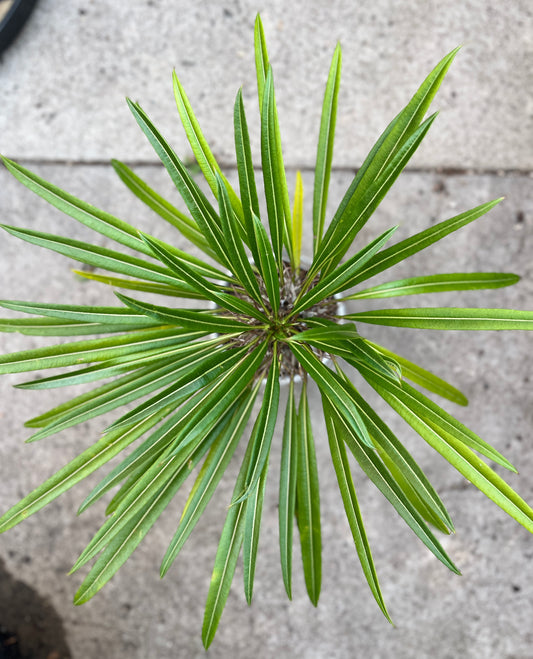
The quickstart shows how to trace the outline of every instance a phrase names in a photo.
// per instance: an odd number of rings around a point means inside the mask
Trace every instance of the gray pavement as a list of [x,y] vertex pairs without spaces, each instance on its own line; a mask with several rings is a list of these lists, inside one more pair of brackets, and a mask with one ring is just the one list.
[[[42,176],[91,202],[183,247],[179,238],[126,191],[106,162],[113,156],[138,164],[136,171],[173,200],[177,196],[123,102],[126,95],[140,101],[182,155],[188,152],[174,107],[170,73],[176,67],[213,149],[234,179],[231,124],[234,93],[243,84],[250,124],[256,110],[252,48],[253,19],[261,9],[276,76],[280,120],[291,182],[296,167],[303,168],[309,214],[314,152],[323,85],[336,40],[343,43],[344,62],[330,207],[332,213],[369,147],[437,60],[458,43],[465,43],[434,105],[442,111],[426,142],[365,230],[365,239],[399,223],[398,239],[502,194],[507,199],[488,215],[395,270],[394,275],[476,270],[516,271],[523,279],[516,287],[419,301],[440,305],[533,308],[533,148],[533,19],[529,2],[416,2],[286,2],[229,1],[223,4],[161,1],[118,3],[95,1],[42,0],[18,41],[0,58],[0,152],[30,165]],[[279,444],[275,441],[264,513],[253,606],[246,606],[239,567],[210,657],[424,659],[526,659],[533,656],[533,537],[465,481],[377,399],[369,397],[421,463],[452,514],[458,533],[442,541],[464,576],[454,576],[425,550],[372,485],[354,469],[354,475],[384,594],[396,628],[383,619],[362,577],[333,474],[317,392],[313,390],[311,407],[319,462],[324,552],[323,587],[318,609],[307,601],[296,543],[293,603],[288,602],[281,581],[277,544],[277,487]],[[230,497],[235,466],[165,580],[158,579],[159,563],[174,530],[183,496],[173,504],[125,566],[90,604],[74,608],[72,598],[82,576],[66,574],[102,519],[103,509],[96,507],[78,518],[74,512],[96,479],[73,490],[18,527],[0,537],[0,555],[9,571],[50,601],[60,615],[74,659],[185,659],[204,656],[200,638],[203,609],[225,508]],[[447,333],[371,328],[366,333],[455,383],[471,400],[468,409],[446,408],[512,460],[521,474],[507,478],[522,496],[533,503],[532,403],[533,336],[523,333]],[[10,387],[25,376],[4,376],[0,381],[0,509],[5,509],[96,439],[103,426],[100,419],[29,446],[23,420],[62,401],[62,391],[26,392]],[[73,278],[69,260],[4,235],[0,238],[0,277],[2,298],[113,304],[113,293]],[[0,221],[83,239],[91,234],[35,197],[2,169],[0,173]],[[43,341],[13,334],[0,336],[1,351],[25,349]]]

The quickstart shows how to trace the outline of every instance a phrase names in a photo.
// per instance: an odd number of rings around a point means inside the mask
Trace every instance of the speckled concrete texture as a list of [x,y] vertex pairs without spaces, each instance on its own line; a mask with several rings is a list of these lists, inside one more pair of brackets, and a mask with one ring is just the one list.
[[[333,212],[368,148],[440,56],[458,43],[465,43],[434,106],[443,110],[426,141],[361,236],[362,242],[399,223],[395,241],[492,198],[507,197],[493,212],[398,267],[382,280],[413,274],[486,270],[518,272],[523,278],[516,287],[396,303],[533,308],[532,87],[532,13],[528,2],[422,2],[280,2],[129,2],[42,0],[20,38],[0,60],[0,150],[73,193],[183,248],[186,244],[127,191],[106,162],[112,155],[128,160],[158,190],[178,203],[176,193],[125,107],[124,95],[140,100],[181,154],[188,153],[173,104],[170,71],[177,68],[208,138],[234,181],[231,123],[234,94],[243,83],[251,124],[255,111],[252,35],[255,12],[261,10],[276,75],[280,117],[292,185],[295,166],[303,168],[309,215],[315,142],[324,80],[334,44],[340,38],[344,48],[343,88],[338,115],[338,138],[329,207]],[[239,566],[216,639],[207,655],[214,658],[397,659],[529,659],[533,654],[533,537],[453,470],[366,388],[362,388],[421,464],[452,514],[458,532],[442,541],[464,576],[453,576],[418,541],[375,488],[354,467],[354,478],[383,590],[396,627],[388,625],[375,604],[361,574],[333,472],[317,392],[312,388],[311,410],[319,463],[324,554],[322,595],[316,610],[307,599],[295,543],[293,602],[287,601],[279,569],[276,502],[280,442],[274,442],[263,520],[253,605],[246,606]],[[74,659],[186,659],[205,656],[200,637],[203,611],[217,544],[241,450],[220,490],[166,578],[159,580],[159,565],[179,517],[185,493],[174,502],[129,561],[93,601],[75,608],[71,599],[83,576],[66,574],[102,519],[103,506],[76,517],[74,512],[96,480],[95,476],[0,538],[0,552],[8,570],[48,599],[61,617]],[[367,326],[364,333],[440,374],[464,391],[471,403],[467,408],[443,406],[510,458],[521,474],[505,476],[526,500],[533,502],[532,402],[533,336],[526,333],[442,333]],[[11,388],[25,375],[0,378],[0,508],[4,510],[95,440],[105,425],[99,419],[33,445],[25,445],[24,420],[62,401],[63,391],[31,392]],[[73,277],[69,260],[4,235],[0,239],[1,298],[113,304],[113,292]],[[86,239],[92,234],[27,191],[2,169],[0,173],[0,222]],[[1,351],[25,349],[47,341],[13,334],[0,336]]]

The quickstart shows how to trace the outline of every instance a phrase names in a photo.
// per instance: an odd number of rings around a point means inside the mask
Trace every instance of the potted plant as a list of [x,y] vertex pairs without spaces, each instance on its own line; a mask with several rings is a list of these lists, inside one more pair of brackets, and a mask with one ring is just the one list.
[[[180,521],[162,561],[161,574],[166,574],[210,500],[240,441],[248,443],[223,527],[207,600],[202,639],[206,647],[213,641],[242,549],[246,599],[251,601],[263,501],[270,451],[281,401],[280,381],[287,380],[279,489],[279,537],[282,578],[291,597],[293,526],[297,517],[306,586],[312,603],[317,605],[321,580],[321,531],[317,468],[307,393],[312,380],[320,392],[333,464],[361,567],[377,603],[389,621],[362,519],[348,457],[352,456],[423,543],[453,572],[459,572],[434,532],[452,533],[454,524],[436,492],[407,449],[358,391],[358,382],[347,374],[346,365],[354,370],[435,449],[463,475],[527,529],[533,532],[533,511],[480,456],[515,472],[508,460],[423,393],[420,388],[464,406],[467,401],[457,389],[429,371],[363,336],[365,324],[446,330],[533,330],[532,311],[470,308],[366,308],[364,301],[422,293],[486,289],[512,285],[520,279],[515,274],[490,272],[439,274],[406,278],[372,286],[367,281],[485,214],[502,200],[493,200],[440,222],[404,240],[391,244],[395,226],[347,258],[352,243],[420,144],[437,115],[424,117],[458,49],[443,58],[381,135],[352,182],[332,219],[325,223],[341,67],[341,48],[335,49],[325,91],[318,142],[313,199],[313,255],[309,263],[302,262],[303,192],[299,174],[291,204],[284,168],[272,73],[260,18],[255,25],[255,51],[261,131],[261,162],[267,212],[261,214],[242,92],[236,94],[234,123],[239,192],[229,184],[212,154],[179,79],[173,79],[177,107],[199,167],[217,202],[213,205],[139,104],[128,100],[133,115],[163,163],[189,211],[177,210],[123,163],[112,162],[119,177],[142,200],[207,256],[199,259],[59,189],[13,161],[3,160],[14,177],[62,211],[118,244],[115,250],[33,230],[3,226],[8,233],[109,273],[78,271],[81,276],[122,290],[114,307],[3,300],[1,306],[31,316],[1,321],[0,330],[75,338],[70,342],[1,356],[0,373],[12,373],[71,366],[67,371],[20,384],[23,389],[44,389],[105,380],[94,388],[30,420],[34,441],[131,403],[96,442],[1,517],[0,531],[8,530],[137,442],[136,447],[100,481],[80,505],[81,512],[119,485],[107,508],[108,517],[80,556],[73,570],[97,559],[75,596],[76,605],[91,599],[129,557],[197,465],[199,469]],[[346,315],[339,311],[339,299],[352,305]],[[143,294],[159,294],[158,303],[147,301]],[[189,300],[186,308],[179,307],[179,297]]]

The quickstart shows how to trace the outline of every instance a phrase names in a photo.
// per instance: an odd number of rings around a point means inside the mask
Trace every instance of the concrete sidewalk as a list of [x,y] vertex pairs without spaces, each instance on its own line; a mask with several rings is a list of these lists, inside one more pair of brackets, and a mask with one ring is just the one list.
[[[24,31],[0,60],[0,151],[84,199],[182,246],[172,233],[126,190],[106,162],[113,156],[137,165],[134,169],[177,204],[175,191],[127,109],[125,95],[139,101],[181,156],[189,153],[174,104],[170,73],[175,66],[215,153],[234,180],[232,109],[236,91],[242,84],[254,145],[258,145],[252,22],[260,9],[275,73],[283,143],[291,182],[297,168],[303,169],[307,213],[311,213],[312,173],[323,88],[335,42],[343,44],[343,77],[329,208],[333,213],[353,174],[379,133],[408,99],[435,63],[458,43],[465,43],[434,104],[442,112],[427,139],[364,232],[372,238],[399,222],[398,240],[463,210],[502,195],[507,199],[487,216],[393,271],[395,276],[456,271],[513,271],[523,276],[519,286],[428,300],[429,304],[533,309],[533,16],[529,2],[421,2],[302,2],[231,0],[225,3],[157,0],[110,3],[103,0],[41,0]],[[393,659],[525,659],[533,656],[533,537],[465,481],[377,400],[370,398],[421,464],[452,514],[458,532],[442,543],[464,575],[457,578],[429,554],[371,484],[354,469],[354,476],[383,591],[396,627],[389,626],[377,608],[361,574],[333,472],[317,392],[312,392],[313,423],[320,473],[324,555],[322,596],[317,610],[307,600],[295,542],[293,603],[287,601],[281,580],[277,530],[278,445],[273,449],[252,608],[245,604],[240,566],[210,656],[218,658]],[[236,463],[167,578],[159,580],[159,564],[175,528],[183,496],[171,506],[125,566],[92,602],[77,609],[71,599],[82,577],[65,575],[104,517],[100,507],[75,518],[76,509],[96,479],[73,490],[18,527],[0,537],[0,554],[9,572],[51,601],[62,621],[74,659],[186,659],[205,656],[200,638],[203,610],[226,505],[230,500]],[[533,418],[533,336],[527,333],[445,333],[408,330],[380,331],[369,326],[368,334],[454,383],[470,398],[468,409],[448,409],[516,464],[521,476],[503,475],[528,502],[533,502],[533,454],[529,448]],[[10,387],[26,376],[0,378],[0,416],[4,433],[0,448],[0,511],[7,508],[96,439],[103,428],[100,419],[36,444],[25,445],[24,420],[63,401],[62,391],[26,392]],[[71,277],[71,262],[5,235],[0,240],[1,298],[112,305],[113,293]],[[2,169],[0,173],[0,221],[85,240],[91,234],[28,192]],[[0,334],[2,352],[25,349],[38,344],[38,338]]]

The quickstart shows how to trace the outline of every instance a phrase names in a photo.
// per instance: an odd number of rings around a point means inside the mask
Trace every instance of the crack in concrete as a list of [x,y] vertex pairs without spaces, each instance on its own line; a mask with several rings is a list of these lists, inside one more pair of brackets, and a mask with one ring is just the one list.
[[[533,169],[509,168],[490,168],[447,166],[433,166],[431,167],[406,167],[403,172],[413,174],[431,174],[448,177],[455,176],[487,176],[510,177],[522,177],[533,178]],[[24,166],[55,166],[78,167],[111,167],[111,160],[99,159],[78,160],[72,159],[56,159],[20,158],[12,157],[16,162]],[[131,168],[138,167],[151,167],[158,168],[163,166],[161,162],[153,160],[123,160],[124,164]],[[359,167],[337,166],[332,168],[331,173],[348,173],[355,174]],[[289,171],[313,172],[315,167],[308,165],[291,165],[285,167]],[[218,162],[222,170],[233,171],[237,169],[235,163]],[[185,161],[186,166],[197,167],[196,162]]]

